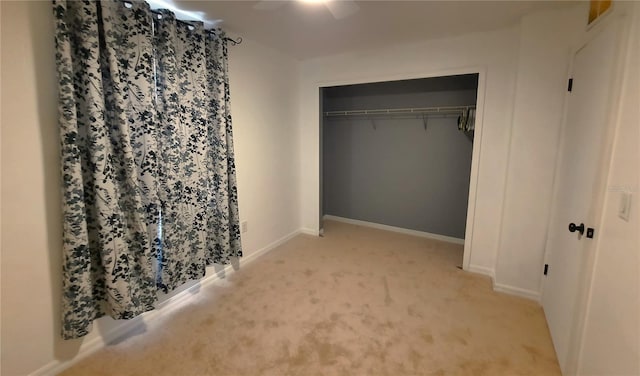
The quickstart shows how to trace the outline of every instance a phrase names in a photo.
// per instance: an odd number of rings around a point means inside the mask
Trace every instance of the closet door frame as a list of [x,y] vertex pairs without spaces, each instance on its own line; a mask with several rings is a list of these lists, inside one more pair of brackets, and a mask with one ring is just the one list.
[[[478,178],[483,128],[486,76],[486,68],[482,66],[472,66],[463,68],[420,73],[412,73],[389,75],[376,75],[354,79],[316,82],[315,91],[319,97],[323,88],[327,87],[406,80],[470,74],[478,74],[478,82],[476,104],[476,115],[474,137],[472,153],[472,161],[469,185],[469,192],[466,221],[463,260],[463,270],[469,270],[473,243]],[[323,185],[322,158],[322,143],[323,125],[320,118],[317,125],[319,154],[318,166],[319,170],[319,184]],[[316,230],[319,235],[323,233],[321,217]],[[316,98],[321,118],[322,98]],[[322,206],[322,185],[319,189],[320,196],[318,200]],[[319,217],[323,215],[323,210],[320,206]]]

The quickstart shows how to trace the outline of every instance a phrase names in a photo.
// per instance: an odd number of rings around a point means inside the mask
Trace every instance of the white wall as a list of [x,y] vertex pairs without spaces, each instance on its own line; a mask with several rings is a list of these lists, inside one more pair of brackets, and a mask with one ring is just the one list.
[[[3,375],[17,375],[30,373],[54,361],[74,358],[82,341],[61,341],[59,335],[61,276],[61,222],[55,65],[53,54],[53,20],[50,2],[1,2],[2,156],[2,242],[1,291],[2,301],[1,366]],[[230,47],[230,75],[241,220],[249,221],[249,231],[242,236],[245,255],[249,255],[298,229],[297,154],[297,102],[296,61],[246,39],[241,46]],[[116,329],[120,324],[109,318],[99,319],[85,342]]]
[[230,48],[230,66],[231,96],[238,183],[240,212],[242,219],[248,221],[248,233],[242,234],[243,246],[247,255],[299,229],[298,183],[298,136],[297,121],[298,115],[297,76],[298,62],[259,44],[245,39],[241,45]]
[[507,152],[509,145],[519,37],[517,27],[503,30],[400,46],[391,46],[387,49],[315,59],[302,62],[300,89],[300,156],[301,162],[300,181],[301,219],[303,227],[317,229],[319,224],[319,174],[318,87],[345,84],[444,75],[464,70],[475,71],[479,68],[486,72],[486,82],[481,155],[479,165],[480,174],[477,189],[477,201],[471,259],[470,263],[474,269],[492,273],[495,263],[503,202]]
[[512,289],[537,299],[540,295],[544,254],[548,223],[551,206],[552,190],[567,84],[571,54],[584,27],[586,9],[579,7],[574,9],[538,12],[525,16],[521,22],[516,91],[513,120],[502,221],[501,235],[496,267],[495,283],[498,288]]
[[[579,373],[586,375],[640,375],[640,189],[640,4],[634,3],[634,18],[624,74],[621,103],[608,180],[603,217],[599,230],[599,237],[589,303],[587,310],[582,350],[579,360]],[[620,194],[623,189],[633,192],[631,216],[628,222],[618,218],[617,213]]]

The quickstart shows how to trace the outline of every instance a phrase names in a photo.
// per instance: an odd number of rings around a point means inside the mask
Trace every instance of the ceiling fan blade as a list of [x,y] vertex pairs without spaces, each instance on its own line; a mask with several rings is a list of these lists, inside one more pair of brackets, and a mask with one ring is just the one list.
[[288,1],[282,0],[262,0],[253,6],[253,9],[261,11],[275,10],[287,4]]
[[360,7],[354,1],[350,0],[338,0],[336,1],[328,1],[324,3],[329,10],[336,19],[342,19],[352,15],[359,11]]

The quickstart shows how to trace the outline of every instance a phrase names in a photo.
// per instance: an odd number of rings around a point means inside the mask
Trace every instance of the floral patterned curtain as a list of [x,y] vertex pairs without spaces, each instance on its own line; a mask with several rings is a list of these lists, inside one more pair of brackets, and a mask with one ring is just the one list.
[[[235,170],[232,141],[231,118],[229,110],[229,92],[226,43],[222,32],[210,33],[205,32],[202,23],[185,24],[178,21],[170,11],[162,10],[155,20],[157,56],[158,104],[162,137],[159,138],[160,158],[160,170],[163,233],[160,284],[165,290],[171,290],[190,279],[202,278],[205,272],[204,266],[214,263],[228,264],[231,257],[240,255],[240,245]],[[184,247],[190,252],[178,252]]]
[[93,320],[106,314],[117,319],[129,319],[154,308],[159,290],[170,291],[187,281],[204,277],[206,265],[229,262],[231,258],[241,256],[228,84],[226,43],[222,31],[208,32],[199,23],[192,26],[178,22],[171,12],[152,13],[147,3],[141,2],[55,0],[53,6],[56,23],[56,55],[59,83],[59,114],[63,187],[63,275],[62,336],[67,339],[85,336],[91,329]]

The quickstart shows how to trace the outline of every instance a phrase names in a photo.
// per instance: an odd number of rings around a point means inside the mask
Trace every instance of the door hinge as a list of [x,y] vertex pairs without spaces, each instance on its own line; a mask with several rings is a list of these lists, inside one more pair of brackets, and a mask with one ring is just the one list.
[[545,264],[544,267],[544,275],[547,275],[548,273],[548,269],[549,265],[547,264]]
[[572,92],[573,80],[573,78],[569,78],[568,83],[568,92]]

